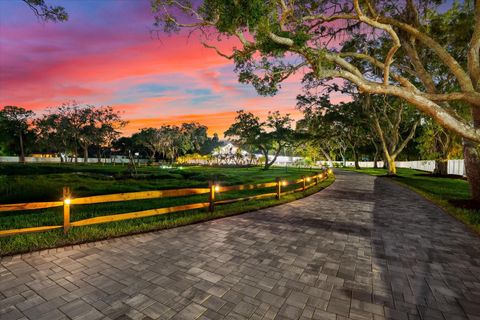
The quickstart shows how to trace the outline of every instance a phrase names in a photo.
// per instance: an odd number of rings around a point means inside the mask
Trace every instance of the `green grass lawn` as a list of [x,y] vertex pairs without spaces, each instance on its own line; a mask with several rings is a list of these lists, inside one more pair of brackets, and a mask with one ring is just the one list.
[[[141,167],[138,171],[138,177],[134,178],[128,175],[126,166],[101,165],[93,164],[86,165],[32,164],[25,165],[15,164],[0,164],[0,203],[13,203],[47,201],[58,201],[62,196],[62,188],[66,186],[70,187],[74,198],[95,195],[152,190],[173,189],[188,187],[208,187],[208,180],[215,180],[221,185],[233,185],[272,182],[277,176],[288,181],[315,174],[314,170],[290,168],[275,168],[265,171],[257,167],[247,168],[230,168],[190,167],[163,169],[159,167]],[[204,209],[194,210],[144,218],[73,228],[65,237],[62,230],[28,234],[0,238],[0,255],[9,254],[109,238],[122,235],[172,227],[253,210],[294,200],[304,195],[299,193],[283,196],[280,201],[273,199],[253,200],[217,206],[214,213],[209,213]],[[192,196],[105,203],[88,205],[73,205],[71,209],[71,220],[76,221],[93,217],[159,208],[208,201],[208,193]],[[63,209],[59,207],[27,211],[0,212],[0,230],[63,224]],[[263,193],[274,192],[274,188],[236,191],[217,194],[217,200],[244,197]],[[331,184],[335,178],[331,177],[316,187],[309,189],[305,194],[311,194]],[[297,187],[292,185],[284,188],[285,192]]]
[[[431,175],[427,172],[411,169],[397,168],[397,177],[389,177],[387,178],[406,186],[422,195],[426,198],[435,203],[466,224],[473,230],[480,234],[480,210],[468,210],[454,206],[450,201],[453,200],[463,200],[470,199],[470,192],[468,182],[462,179],[456,178],[438,177]],[[366,168],[358,170],[351,168],[344,169],[378,176],[385,176],[387,173],[386,169],[380,169]]]

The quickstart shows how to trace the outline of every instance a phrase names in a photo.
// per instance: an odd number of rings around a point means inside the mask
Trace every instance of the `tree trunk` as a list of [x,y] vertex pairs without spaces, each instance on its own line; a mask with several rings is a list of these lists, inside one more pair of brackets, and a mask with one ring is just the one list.
[[264,163],[264,168],[262,169],[267,170],[268,170],[271,165],[270,163],[269,165],[268,156],[268,152],[266,153],[264,153],[265,160]]
[[471,141],[464,141],[464,158],[465,170],[468,181],[470,186],[471,196],[473,200],[480,201],[480,145],[475,143]]
[[326,152],[324,148],[320,147],[319,148],[319,149],[325,157],[329,163],[329,166],[332,167],[333,167],[333,163],[332,159],[328,153]]
[[379,155],[379,149],[377,145],[373,140],[372,138],[372,142],[374,146],[375,150],[374,157],[373,155],[374,168],[377,169],[378,169],[378,162],[377,164]]
[[355,169],[359,170],[360,168],[359,162],[358,155],[357,151],[354,149],[353,148],[353,153],[354,159]]
[[78,163],[78,148],[76,144],[75,143],[74,151],[75,155],[74,153],[75,160],[75,163]]
[[[480,201],[480,144],[469,140],[464,139],[464,158],[465,170],[467,178],[469,183],[471,194],[472,200]],[[480,108],[476,108],[472,107],[472,112],[473,124],[474,128],[480,128]]]
[[435,167],[433,173],[433,174],[437,175],[444,176],[448,174],[448,160],[440,159],[439,160],[435,160]]
[[84,144],[83,149],[84,147],[84,163],[88,163],[88,144]]
[[280,147],[276,150],[272,160],[269,163],[268,158],[268,151],[266,151],[265,156],[265,163],[264,170],[268,170],[275,162],[279,155],[282,149],[282,146],[278,146]]
[[97,163],[101,163],[101,149],[100,146],[97,150]]
[[25,157],[23,141],[23,137],[21,132],[20,131],[19,137],[20,149],[20,153],[19,162],[21,163],[25,163]]
[[391,157],[388,155],[386,155],[387,161],[387,174],[390,176],[395,176],[396,174],[396,166],[395,159]]

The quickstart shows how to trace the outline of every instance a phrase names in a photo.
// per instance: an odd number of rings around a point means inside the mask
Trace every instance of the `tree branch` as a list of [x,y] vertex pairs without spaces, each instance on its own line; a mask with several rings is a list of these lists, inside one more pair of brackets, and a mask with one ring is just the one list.
[[424,97],[420,94],[402,87],[398,87],[390,85],[386,85],[368,81],[350,72],[343,70],[325,70],[317,76],[320,78],[342,78],[356,84],[360,92],[364,92],[372,94],[384,94],[396,96],[401,98],[415,106],[421,111],[435,119],[438,123],[447,129],[452,131],[472,141],[480,142],[480,129],[473,128],[471,125],[461,120],[456,118],[450,114],[443,108],[434,102]]
[[467,67],[469,71],[473,84],[476,90],[480,90],[480,1],[474,1],[475,5],[475,24],[474,29],[470,43],[467,58]]
[[210,49],[214,49],[218,55],[219,55],[225,58],[230,60],[233,59],[234,55],[235,54],[228,55],[221,52],[216,46],[210,45],[202,41],[203,42],[201,42],[203,46]]
[[441,94],[435,93],[427,93],[419,92],[418,94],[424,97],[437,102],[450,101],[462,101],[467,102],[473,105],[478,105],[480,102],[480,93],[476,92],[454,92]]
[[[379,68],[384,69],[385,67],[384,63],[367,54],[352,52],[343,52],[338,54],[341,57],[350,57],[358,59],[366,60],[367,61],[374,66],[378,67]],[[395,73],[391,73],[392,78],[405,87],[415,90],[417,90],[417,88],[406,78],[399,75]]]
[[415,38],[411,37],[409,40],[404,43],[404,47],[405,51],[410,58],[412,64],[416,72],[417,76],[424,85],[427,92],[430,93],[436,93],[436,87],[434,82],[430,74],[428,73],[420,59],[418,52],[415,45]]
[[[468,74],[463,69],[456,59],[451,56],[442,45],[426,34],[420,31],[416,28],[408,24],[389,17],[381,16],[376,16],[374,20],[367,18],[371,21],[366,21],[365,16],[361,17],[353,14],[343,14],[325,15],[321,14],[317,15],[304,16],[303,21],[311,21],[318,20],[326,22],[337,20],[360,20],[364,19],[366,23],[376,27],[375,23],[379,23],[383,26],[386,25],[391,28],[389,25],[397,27],[413,36],[425,44],[434,51],[437,55],[448,67],[455,76],[463,91],[474,91],[474,87]],[[475,61],[479,61],[478,54],[480,47],[480,32],[475,32],[471,42],[470,51],[471,58],[470,59],[472,67],[476,70]],[[398,50],[398,42],[390,50],[385,61],[385,67],[389,66],[393,58],[393,54]],[[476,17],[478,17],[480,11],[478,1],[476,1]],[[480,18],[476,18],[476,22],[475,31],[477,29]],[[477,68],[480,70],[480,60]],[[472,74],[480,74],[480,72],[475,72]],[[394,32],[392,28],[393,33],[390,33],[392,37]],[[393,37],[392,40],[397,41]],[[476,52],[476,57],[473,56]],[[354,1],[358,3],[359,0]],[[479,78],[476,85],[478,85]],[[381,29],[385,30],[382,26]]]
[[401,151],[405,148],[410,140],[412,140],[415,134],[416,129],[420,121],[418,119],[413,125],[411,128],[409,133],[407,137],[406,137],[398,148],[392,155],[393,158],[396,158]]
[[390,65],[393,61],[393,57],[396,52],[401,46],[399,37],[390,25],[381,23],[376,20],[373,20],[368,17],[364,15],[360,7],[358,0],[354,0],[354,8],[358,15],[359,20],[368,24],[372,26],[383,30],[390,34],[393,42],[393,45],[388,52],[384,64],[384,83],[386,86],[389,82]]
[[271,32],[269,32],[268,35],[271,40],[276,43],[282,45],[290,47],[294,45],[294,41],[291,39],[284,37],[279,36]]
[[374,111],[371,113],[373,118],[374,125],[375,131],[376,131],[382,146],[382,148],[384,152],[387,157],[390,157],[389,151],[387,145],[385,137],[382,129],[377,115],[375,110],[371,110]]
[[393,18],[385,17],[379,17],[378,20],[383,23],[393,25],[410,34],[422,42],[428,47],[434,51],[440,59],[447,65],[450,70],[456,77],[459,84],[463,91],[474,91],[473,85],[471,80],[468,75],[463,69],[456,59],[447,52],[445,48],[432,38],[426,34],[420,31],[416,28],[406,23],[397,20]]

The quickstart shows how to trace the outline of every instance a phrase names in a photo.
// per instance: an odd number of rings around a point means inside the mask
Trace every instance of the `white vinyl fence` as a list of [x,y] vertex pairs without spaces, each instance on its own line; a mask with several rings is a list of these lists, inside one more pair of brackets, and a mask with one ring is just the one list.
[[[25,161],[28,163],[61,163],[61,157],[25,157]],[[109,164],[113,163],[120,164],[129,164],[129,159],[125,157],[113,157],[111,158],[101,158],[101,163],[105,163]],[[19,162],[19,156],[0,156],[0,163],[15,163]],[[98,163],[98,158],[88,158],[88,163]],[[145,159],[135,159],[135,163],[139,162],[143,164],[148,161]],[[69,163],[74,163],[76,159],[68,158],[66,162]],[[78,163],[83,163],[85,159],[79,157],[77,160]]]
[[[396,162],[397,168],[407,168],[420,170],[429,172],[433,172],[435,165],[435,161],[431,160],[420,160],[418,161],[400,161]],[[460,175],[465,176],[465,171],[463,158],[456,160],[448,160],[448,174]],[[26,157],[25,159],[27,163],[60,163],[61,161],[59,157],[53,157],[49,158],[45,157]],[[297,160],[302,158],[299,157],[283,157],[279,156],[275,164],[279,166],[292,164]],[[130,161],[124,157],[117,157],[113,158],[102,158],[101,163],[114,163],[118,164],[122,163],[126,164]],[[0,163],[5,162],[18,162],[19,158],[15,156],[0,156]],[[361,168],[374,168],[374,161],[360,161],[359,164]],[[89,158],[87,163],[98,163],[98,158]],[[346,167],[354,167],[354,162],[352,161],[346,161]],[[383,161],[378,161],[377,164],[379,168],[383,167]],[[140,163],[146,163],[147,159],[139,159]],[[83,163],[83,158],[78,158],[78,163]],[[333,161],[337,164],[342,165],[342,161]],[[73,160],[68,159],[68,162],[73,162]],[[135,158],[135,162],[139,161]]]
[[[397,167],[404,168],[408,168],[426,171],[433,172],[435,165],[435,161],[431,160],[426,160],[424,161],[403,161],[397,162]],[[447,170],[448,174],[451,174],[465,176],[465,171],[463,158],[458,160],[448,160]]]
[[[431,160],[420,160],[418,161],[397,161],[396,164],[397,168],[407,168],[425,171],[429,172],[433,172],[435,167],[435,161]],[[455,160],[448,160],[448,174],[458,175],[465,176],[464,159],[457,159]],[[361,161],[359,163],[360,167],[365,168],[374,168],[374,161]],[[346,161],[346,167],[354,167],[354,161]],[[383,161],[378,161],[377,164],[378,167],[383,167]],[[335,161],[336,164],[342,165],[342,161]]]

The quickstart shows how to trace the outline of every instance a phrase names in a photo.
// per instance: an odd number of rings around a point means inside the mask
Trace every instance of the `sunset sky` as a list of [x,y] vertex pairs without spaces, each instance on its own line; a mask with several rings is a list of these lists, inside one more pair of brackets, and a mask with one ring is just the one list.
[[295,109],[295,97],[299,93],[301,74],[297,75],[284,84],[280,93],[274,97],[259,97],[251,86],[239,84],[231,62],[217,55],[214,51],[204,48],[194,36],[188,38],[184,35],[169,36],[160,34],[158,38],[151,33],[153,19],[150,9],[149,0],[78,0],[60,1],[49,0],[48,4],[64,6],[70,17],[66,23],[45,23],[38,20],[27,6],[19,0],[0,0],[0,106],[15,105],[41,113],[47,108],[73,100],[83,104],[110,105],[123,112],[123,117],[130,122],[124,133],[129,134],[143,127],[194,121],[207,125],[211,133],[216,132],[223,138],[223,132],[233,120],[236,110],[246,109],[263,118],[270,109],[290,113],[298,118],[299,113]]

